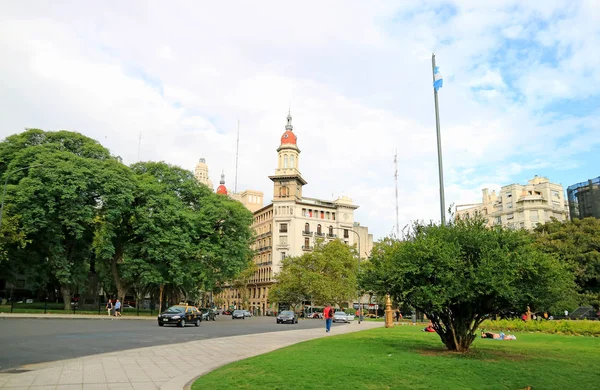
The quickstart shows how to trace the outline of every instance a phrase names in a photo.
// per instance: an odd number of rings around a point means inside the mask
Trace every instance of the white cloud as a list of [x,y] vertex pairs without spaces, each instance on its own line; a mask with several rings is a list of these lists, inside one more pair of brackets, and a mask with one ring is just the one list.
[[[128,163],[141,159],[164,160],[192,170],[199,157],[206,157],[214,184],[223,168],[229,188],[233,188],[237,119],[241,121],[238,189],[252,188],[264,191],[268,200],[273,187],[268,177],[275,169],[276,151],[290,105],[301,151],[300,169],[309,183],[305,195],[330,199],[344,192],[360,205],[356,218],[379,237],[390,233],[395,222],[393,153],[398,148],[401,226],[415,219],[439,219],[436,146],[431,79],[431,51],[435,51],[446,80],[440,98],[447,204],[478,201],[483,186],[500,186],[519,179],[527,171],[578,165],[572,157],[579,151],[597,150],[599,141],[593,126],[580,133],[585,118],[562,118],[543,113],[544,104],[559,98],[586,98],[594,95],[600,60],[594,53],[598,37],[597,16],[591,10],[593,2],[565,9],[568,2],[531,1],[524,5],[516,1],[458,1],[455,16],[441,22],[435,12],[438,1],[427,4],[387,2],[372,4],[354,2],[289,4],[284,2],[221,4],[173,2],[166,6],[141,2],[99,7],[64,4],[51,7],[30,7],[21,3],[4,4],[0,19],[0,50],[5,54],[0,66],[0,97],[5,113],[0,120],[3,137],[27,127],[76,130],[99,140]],[[556,48],[558,63],[550,65],[522,61],[523,53],[515,50],[503,52],[503,39],[528,39],[533,47]],[[546,33],[532,28],[534,17],[547,21]],[[507,81],[497,61],[510,67],[513,79]],[[563,18],[552,16],[566,9]],[[568,147],[560,140],[571,137]],[[538,55],[525,47],[526,55]],[[578,134],[587,134],[588,143]]]

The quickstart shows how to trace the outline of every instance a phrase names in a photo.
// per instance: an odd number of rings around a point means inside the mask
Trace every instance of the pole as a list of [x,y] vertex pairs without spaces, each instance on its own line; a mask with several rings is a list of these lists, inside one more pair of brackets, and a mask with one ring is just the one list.
[[395,183],[396,211],[396,225],[397,237],[398,241],[400,239],[399,222],[399,214],[398,193],[398,178],[397,157],[397,149],[394,157],[395,171],[394,175],[395,179]]
[[21,168],[8,172],[5,182],[4,187],[1,204],[0,207],[0,229],[2,225],[2,220],[4,203],[7,186],[8,180],[9,178],[12,174],[22,170],[29,169],[29,168],[42,166],[42,164],[36,164],[38,165],[33,165]]
[[239,148],[239,138],[240,122],[238,118],[237,126],[238,124],[237,133],[236,152],[236,161],[235,176],[234,189],[234,193],[237,193],[238,170],[238,166]]
[[[434,88],[435,113],[436,119],[437,149],[438,155],[439,188],[440,192],[440,201],[441,223],[443,225],[445,225],[445,207],[444,188],[443,173],[442,154],[442,150],[440,128],[439,112],[438,99],[438,91]],[[435,83],[435,69],[436,65],[435,58],[435,54],[432,54],[432,68],[433,80]]]

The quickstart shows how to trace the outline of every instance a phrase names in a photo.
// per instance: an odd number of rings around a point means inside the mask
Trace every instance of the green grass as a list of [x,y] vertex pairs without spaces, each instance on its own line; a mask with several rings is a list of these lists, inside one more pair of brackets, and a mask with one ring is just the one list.
[[517,333],[517,340],[508,341],[477,339],[468,354],[447,352],[435,333],[424,333],[417,327],[402,326],[389,329],[381,328],[344,335],[327,337],[302,343],[227,365],[198,379],[192,386],[193,390],[209,388],[272,389],[324,389],[524,389],[531,385],[532,390],[541,389],[593,389],[599,387],[598,357],[600,353],[600,337],[566,336],[535,333]]

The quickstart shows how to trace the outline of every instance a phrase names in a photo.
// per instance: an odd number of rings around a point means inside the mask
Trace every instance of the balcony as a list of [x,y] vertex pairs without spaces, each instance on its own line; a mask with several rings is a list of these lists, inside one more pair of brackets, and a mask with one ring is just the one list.
[[315,236],[322,237],[326,236],[325,235],[325,234],[321,232],[317,232],[316,231]]
[[304,230],[303,232],[302,230],[302,235],[305,236],[312,236],[313,234],[313,232]]
[[262,252],[267,251],[272,249],[272,246],[267,246],[263,247],[260,247],[258,250],[258,252]]
[[327,236],[327,237],[332,239],[337,237],[337,235],[332,233],[328,233]]
[[311,251],[313,250],[313,246],[307,246],[303,245],[302,248],[303,251]]
[[289,244],[287,243],[283,244],[277,244],[277,248],[279,249],[282,249],[289,248]]

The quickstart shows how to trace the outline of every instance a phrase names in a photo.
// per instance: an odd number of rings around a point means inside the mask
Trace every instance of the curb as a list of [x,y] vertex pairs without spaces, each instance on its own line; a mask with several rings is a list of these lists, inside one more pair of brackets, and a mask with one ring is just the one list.
[[156,316],[133,316],[111,317],[99,315],[88,315],[80,314],[82,315],[74,314],[40,314],[18,313],[0,313],[0,319],[24,319],[22,318],[30,319],[75,319],[98,320],[152,320],[156,321]]

